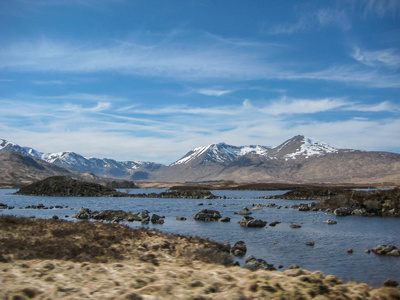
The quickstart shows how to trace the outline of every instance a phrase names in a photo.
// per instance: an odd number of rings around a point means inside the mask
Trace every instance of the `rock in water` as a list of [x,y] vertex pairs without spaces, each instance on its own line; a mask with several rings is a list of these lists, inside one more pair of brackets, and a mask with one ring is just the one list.
[[234,256],[244,257],[243,256],[245,255],[247,251],[247,247],[244,241],[238,241],[232,246],[231,251]]
[[236,213],[239,215],[251,215],[252,213],[247,207],[243,207],[239,212]]
[[265,260],[261,259],[257,259],[253,256],[251,254],[246,260],[246,264],[242,267],[249,269],[253,271],[261,269],[264,270],[269,270],[273,271],[277,269],[271,264],[268,264]]
[[336,224],[337,224],[337,222],[333,220],[325,220],[327,221],[323,221],[323,223],[331,225]]
[[83,219],[87,220],[91,218],[92,216],[91,211],[87,208],[82,208],[75,214],[75,218],[78,219]]
[[223,217],[221,215],[219,211],[213,210],[204,209],[202,210],[193,216],[193,217],[195,220],[204,221],[217,221]]
[[400,249],[393,245],[380,245],[377,247],[372,249],[373,252],[379,255],[396,256],[400,256]]
[[240,225],[244,227],[265,227],[267,223],[267,222],[262,220],[256,219],[253,218],[248,216],[244,216],[239,222]]

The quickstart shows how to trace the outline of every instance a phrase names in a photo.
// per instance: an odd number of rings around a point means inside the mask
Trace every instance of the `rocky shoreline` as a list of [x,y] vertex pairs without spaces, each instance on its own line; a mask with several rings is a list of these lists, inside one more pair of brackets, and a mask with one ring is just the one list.
[[172,190],[160,193],[138,194],[131,194],[119,192],[112,188],[104,186],[100,184],[76,180],[66,176],[53,176],[21,188],[14,194],[22,195],[41,196],[75,197],[124,197],[147,198],[177,198],[200,199],[219,199],[221,198],[216,196],[207,190]]
[[309,204],[300,204],[289,207],[294,208],[300,211],[321,211],[333,213],[337,216],[344,216],[351,215],[371,217],[373,216],[392,217],[400,217],[400,189],[398,188],[383,190],[377,190],[363,191],[339,188],[306,188],[302,187],[291,190],[283,195],[275,196],[268,196],[263,199],[308,200],[319,200]]
[[388,280],[382,288],[374,289],[366,284],[351,282],[344,283],[337,277],[316,272],[310,272],[294,266],[282,272],[268,270],[268,263],[250,255],[246,260],[247,267],[234,266],[234,261],[227,250],[227,246],[205,239],[168,234],[146,229],[134,229],[117,224],[81,221],[82,222],[70,222],[59,220],[28,219],[9,216],[0,216],[0,286],[0,299],[52,299],[56,298],[81,299],[254,299],[399,299],[400,293],[394,280]]

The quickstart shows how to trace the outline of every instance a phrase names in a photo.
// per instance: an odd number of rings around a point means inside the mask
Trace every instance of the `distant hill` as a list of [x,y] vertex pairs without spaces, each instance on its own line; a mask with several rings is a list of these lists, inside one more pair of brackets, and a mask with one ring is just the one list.
[[97,182],[101,182],[102,180],[93,174],[72,172],[58,166],[30,156],[17,152],[4,152],[0,154],[0,188],[12,188],[21,187],[34,182],[53,176],[68,176],[74,178]]
[[0,153],[5,152],[18,152],[47,162],[69,170],[70,171],[83,172],[87,172],[95,174],[98,176],[116,178],[122,178],[132,180],[143,180],[147,179],[148,173],[154,171],[163,165],[151,162],[133,161],[125,161],[121,162],[112,159],[88,158],[74,152],[68,151],[53,153],[43,153],[29,147],[23,147],[0,138]]
[[223,143],[209,145],[196,148],[190,151],[180,159],[168,166],[150,162],[143,162],[131,161],[121,162],[110,159],[86,158],[74,152],[65,152],[45,154],[28,147],[22,147],[18,145],[4,140],[0,140],[0,152],[13,152],[24,153],[34,159],[48,162],[71,171],[89,172],[96,175],[138,181],[179,182],[202,182],[228,180],[237,182],[292,183],[305,184],[309,183],[340,184],[375,184],[400,185],[400,154],[396,153],[354,150],[350,149],[338,149],[326,143],[309,138],[299,134],[274,148],[260,145],[234,146]]

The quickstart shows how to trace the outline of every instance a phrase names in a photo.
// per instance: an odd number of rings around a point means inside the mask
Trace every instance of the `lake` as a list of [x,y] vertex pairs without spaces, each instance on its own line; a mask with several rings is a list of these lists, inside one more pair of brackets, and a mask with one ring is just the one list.
[[[400,257],[387,257],[363,252],[382,244],[390,244],[400,246],[400,218],[362,217],[353,216],[337,217],[331,213],[317,212],[300,212],[294,209],[264,208],[260,210],[252,210],[251,205],[274,203],[281,206],[313,202],[307,201],[254,199],[269,195],[281,195],[287,191],[211,191],[218,196],[226,196],[227,199],[210,200],[200,199],[175,199],[88,197],[52,197],[11,195],[17,190],[7,189],[0,189],[0,202],[16,208],[0,210],[0,214],[42,218],[50,218],[55,215],[62,219],[73,220],[76,212],[82,207],[92,210],[102,210],[109,209],[139,212],[144,210],[165,216],[165,223],[161,225],[143,225],[139,222],[123,223],[134,228],[143,227],[153,228],[164,232],[205,237],[221,242],[229,241],[232,245],[241,239],[247,244],[247,254],[263,259],[277,267],[283,265],[282,271],[294,264],[311,271],[321,270],[325,275],[333,274],[345,281],[365,282],[374,287],[380,287],[389,277],[400,282]],[[280,221],[275,227],[259,228],[243,228],[238,223],[242,216],[232,214],[246,206],[253,212],[252,217],[269,222]],[[231,223],[193,221],[193,215],[205,208],[219,211],[223,217],[231,217]],[[30,205],[41,204],[48,206],[62,205],[69,208],[41,210],[20,208]],[[122,189],[121,192],[140,193],[161,192],[166,190],[160,189],[138,189],[130,190]],[[337,221],[337,225],[329,225],[322,222],[329,219]],[[289,228],[292,223],[302,226],[296,229]],[[175,217],[186,217],[187,221],[177,221]],[[315,241],[315,246],[304,245],[310,241]],[[353,254],[346,253],[349,248],[354,250]],[[245,257],[237,260],[243,265]]]

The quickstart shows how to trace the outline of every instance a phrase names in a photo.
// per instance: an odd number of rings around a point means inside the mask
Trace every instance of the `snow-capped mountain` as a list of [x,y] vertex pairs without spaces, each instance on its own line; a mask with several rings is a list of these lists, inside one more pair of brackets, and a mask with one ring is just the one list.
[[320,156],[328,154],[335,153],[339,152],[339,149],[335,148],[324,142],[319,141],[312,138],[306,137],[302,135],[298,135],[286,141],[280,145],[272,149],[271,150],[268,155],[272,158],[295,159],[301,157],[308,158],[314,156]]
[[111,159],[87,158],[74,152],[42,153],[28,147],[22,147],[4,140],[0,140],[0,152],[19,152],[32,157],[40,159],[71,171],[89,172],[98,176],[120,178],[131,180],[146,180],[162,182],[192,182],[229,180],[239,182],[308,183],[385,183],[390,182],[400,184],[400,154],[396,153],[363,151],[339,149],[322,142],[302,135],[298,135],[273,148],[259,145],[243,146],[234,146],[223,143],[209,145],[193,149],[180,159],[168,166],[150,162],[126,161],[122,162]]
[[217,144],[212,144],[202,147],[196,148],[188,153],[183,157],[170,165],[173,166],[190,163],[199,158],[203,161],[216,163],[221,164],[225,164],[232,161],[237,158],[244,155],[249,154],[254,154],[258,155],[265,156],[270,148],[268,147],[256,145],[242,146],[236,146],[228,145],[224,143]]
[[169,166],[174,166],[191,163],[195,161],[211,162],[224,165],[242,156],[250,154],[269,159],[295,159],[301,157],[308,158],[314,156],[321,156],[330,153],[335,153],[340,150],[325,143],[302,135],[298,135],[286,141],[282,144],[274,148],[259,145],[237,146],[228,145],[224,143],[214,144],[196,148],[189,152],[183,157]]
[[135,175],[136,172],[143,171],[137,175],[143,176],[143,172],[156,169],[163,165],[151,162],[131,161],[125,161],[121,162],[111,159],[87,158],[77,153],[68,151],[55,153],[43,153],[29,147],[22,147],[14,143],[4,140],[0,140],[0,152],[19,152],[28,156],[40,159],[71,171],[86,172],[94,173],[99,176],[138,179]]

